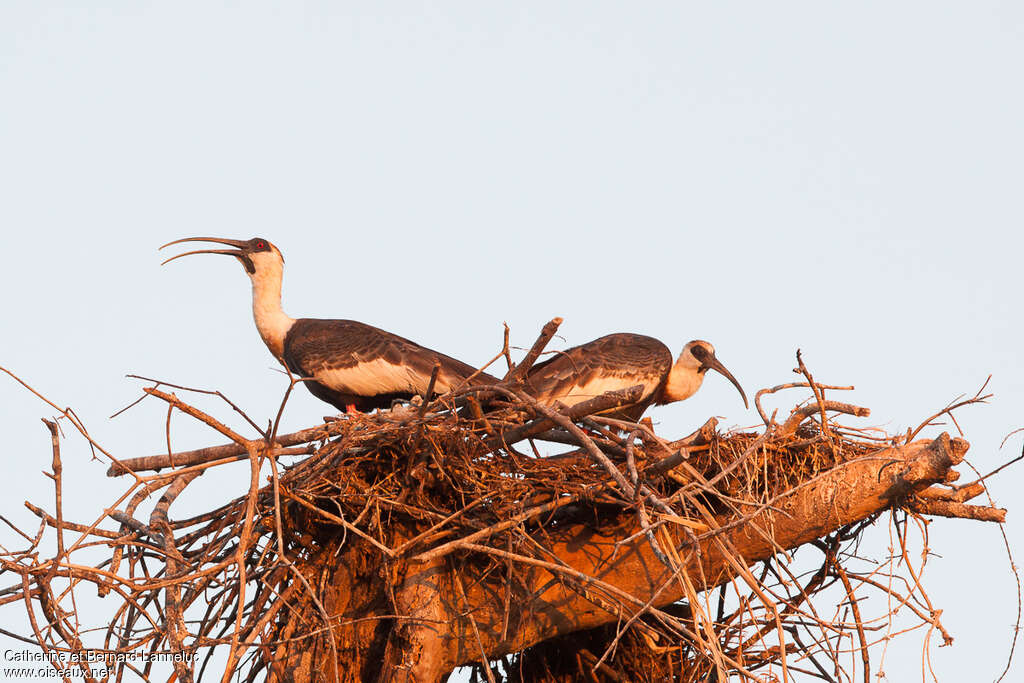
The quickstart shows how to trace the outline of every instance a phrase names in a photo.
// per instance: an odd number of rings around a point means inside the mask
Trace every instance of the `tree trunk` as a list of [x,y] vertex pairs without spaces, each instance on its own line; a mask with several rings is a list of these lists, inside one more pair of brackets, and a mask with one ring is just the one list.
[[717,534],[703,534],[695,550],[682,526],[664,525],[683,562],[683,576],[675,576],[656,556],[632,512],[601,515],[600,524],[581,522],[538,529],[533,538],[551,554],[533,555],[526,545],[506,556],[491,548],[488,555],[473,547],[421,565],[404,558],[385,564],[368,544],[350,536],[338,555],[339,539],[324,543],[307,564],[307,576],[317,576],[323,564],[331,565],[330,579],[321,589],[323,608],[332,617],[336,656],[325,633],[301,639],[324,625],[320,611],[307,601],[301,611],[282,614],[279,636],[287,639],[274,654],[270,680],[309,683],[336,680],[429,683],[443,680],[452,669],[463,664],[501,657],[557,637],[626,619],[660,590],[652,606],[663,607],[686,597],[687,580],[700,593],[744,574],[746,568],[783,550],[794,548],[905,501],[908,496],[946,478],[951,467],[963,459],[969,444],[944,434],[933,441],[920,441],[845,463],[798,487],[772,504],[780,512],[752,507],[744,522],[726,515],[699,521],[723,530]]

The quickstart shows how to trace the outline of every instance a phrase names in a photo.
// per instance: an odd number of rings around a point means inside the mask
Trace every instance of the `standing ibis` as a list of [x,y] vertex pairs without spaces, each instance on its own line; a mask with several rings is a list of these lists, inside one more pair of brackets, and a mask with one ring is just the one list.
[[636,421],[651,404],[661,405],[687,399],[700,388],[707,370],[714,369],[735,385],[747,407],[747,399],[740,384],[716,357],[714,347],[706,341],[696,340],[687,343],[674,364],[670,349],[658,339],[638,334],[617,332],[561,352],[530,369],[527,374],[527,387],[536,398],[547,403],[558,401],[568,407],[606,392],[640,385],[645,388],[638,402],[614,410],[616,416],[632,421]]
[[357,321],[301,318],[293,320],[281,308],[281,292],[284,260],[278,248],[264,238],[254,238],[246,241],[211,237],[191,237],[172,241],[161,248],[184,242],[197,241],[228,245],[231,249],[205,249],[186,252],[167,259],[164,263],[192,254],[220,254],[234,257],[241,263],[251,281],[253,314],[257,329],[266,346],[279,362],[301,378],[314,396],[346,412],[364,411],[391,406],[393,399],[408,399],[427,391],[435,364],[441,365],[433,388],[435,394],[442,394],[460,385],[476,374],[475,382],[497,383],[496,379],[456,359],[424,347],[405,338]]

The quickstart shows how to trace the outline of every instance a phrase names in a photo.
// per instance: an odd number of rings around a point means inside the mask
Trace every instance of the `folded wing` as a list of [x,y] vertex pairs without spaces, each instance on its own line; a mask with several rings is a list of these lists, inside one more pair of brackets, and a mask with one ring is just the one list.
[[585,344],[556,353],[552,358],[533,367],[527,375],[529,389],[534,396],[546,403],[560,402],[566,405],[573,405],[606,392],[640,385],[644,385],[644,391],[639,401],[628,408],[615,411],[625,417],[638,417],[656,399],[664,384],[672,365],[671,351],[661,342],[648,336],[626,333],[619,333],[605,336]]

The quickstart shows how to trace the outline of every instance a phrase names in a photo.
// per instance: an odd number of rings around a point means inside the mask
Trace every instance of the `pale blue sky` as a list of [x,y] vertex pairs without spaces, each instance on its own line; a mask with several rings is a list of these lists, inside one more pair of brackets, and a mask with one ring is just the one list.
[[[247,281],[237,264],[212,257],[183,260],[161,269],[157,245],[189,234],[270,238],[286,254],[285,307],[294,316],[354,318],[381,326],[476,364],[494,355],[506,320],[516,343],[529,345],[543,321],[561,314],[565,343],[577,344],[614,330],[649,333],[677,348],[693,337],[709,339],[748,392],[789,380],[798,346],[818,380],[858,385],[850,399],[874,410],[867,423],[902,432],[992,374],[993,404],[960,414],[975,465],[985,472],[1020,451],[1020,435],[998,450],[1005,434],[1024,425],[1024,377],[1019,362],[1024,163],[1024,10],[1019,3],[459,2],[437,3],[41,3],[9,0],[0,5],[0,283],[6,293],[0,362],[82,417],[96,438],[124,458],[162,450],[164,410],[153,401],[112,422],[105,418],[138,395],[129,371],[224,391],[262,422],[274,414],[285,384],[251,324]],[[1016,593],[996,526],[941,519],[931,525],[930,591],[957,643],[930,653],[942,681],[991,680],[1002,670],[1016,613]],[[13,383],[0,378],[0,427],[8,444],[4,515],[25,527],[36,524],[20,500],[50,501],[44,406]],[[66,515],[88,520],[121,490],[75,437],[65,447]],[[667,435],[681,434],[716,413],[732,425],[755,424],[727,383],[712,377],[693,401],[652,411]],[[241,469],[203,477],[175,507],[181,513],[213,507],[248,476]],[[892,682],[920,679],[920,636],[913,634],[891,644],[884,668]],[[1010,508],[1009,538],[1022,555],[1018,470],[991,483],[997,502]],[[332,410],[301,392],[288,406],[284,428],[304,427]],[[176,417],[175,447],[188,448],[221,440]],[[0,626],[15,624],[5,607]]]

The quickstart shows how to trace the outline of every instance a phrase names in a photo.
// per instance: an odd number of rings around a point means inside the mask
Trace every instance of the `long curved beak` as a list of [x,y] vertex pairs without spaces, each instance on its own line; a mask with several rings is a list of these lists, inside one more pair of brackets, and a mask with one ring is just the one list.
[[251,261],[243,249],[247,245],[246,241],[212,237],[190,237],[176,240],[163,245],[158,249],[185,242],[211,242],[235,247],[235,249],[206,249],[189,251],[179,254],[167,259],[160,264],[163,265],[182,257],[197,254],[217,254],[233,256],[239,259],[250,273],[254,271]]
[[722,363],[716,358],[713,356],[707,364],[708,368],[713,369],[725,377],[736,387],[744,401],[745,408],[749,409],[749,404],[744,391],[739,383],[736,379]]

